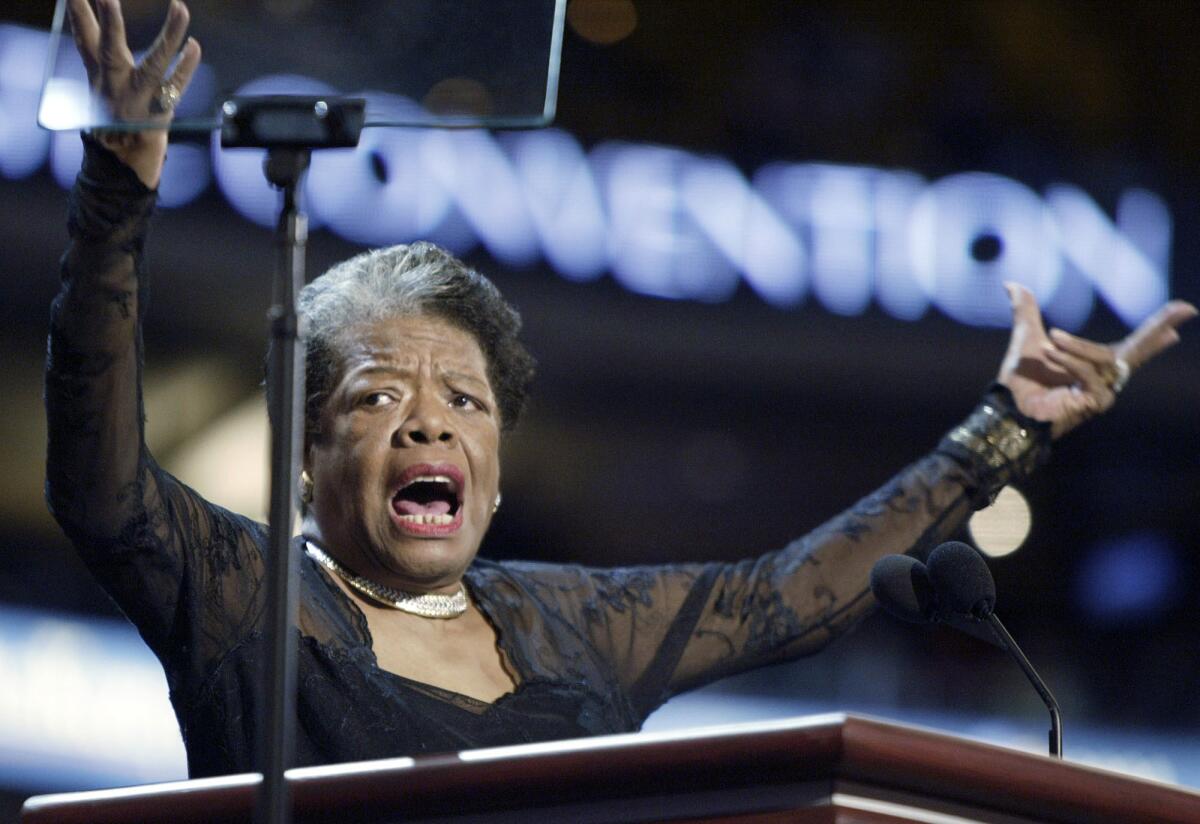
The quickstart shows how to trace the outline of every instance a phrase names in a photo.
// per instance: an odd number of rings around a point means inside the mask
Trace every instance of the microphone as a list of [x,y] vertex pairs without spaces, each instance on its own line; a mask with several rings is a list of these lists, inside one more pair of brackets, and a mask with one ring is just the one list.
[[946,610],[955,614],[966,615],[983,620],[993,611],[996,599],[995,583],[990,570],[978,552],[962,542],[946,542],[934,549],[928,560],[928,574],[933,587]]
[[994,580],[988,567],[979,553],[971,547],[961,542],[948,542],[939,546],[930,554],[927,574],[939,603],[952,613],[987,622],[999,646],[1011,654],[1042,699],[1050,715],[1049,754],[1062,759],[1062,726],[1058,703],[994,611],[996,596]]
[[870,573],[870,585],[873,593],[882,608],[896,618],[913,623],[943,623],[987,643],[1004,648],[980,620],[968,615],[960,615],[944,606],[926,565],[911,556],[901,555],[888,555],[876,562]]
[[925,565],[913,557],[905,555],[889,555],[879,560],[870,571],[870,588],[883,609],[895,617],[908,622],[927,623],[937,621],[939,611],[935,593]]

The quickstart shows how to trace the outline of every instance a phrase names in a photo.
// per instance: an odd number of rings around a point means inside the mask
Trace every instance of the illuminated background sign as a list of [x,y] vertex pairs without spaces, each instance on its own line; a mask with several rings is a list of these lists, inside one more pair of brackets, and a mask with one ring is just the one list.
[[[581,282],[607,273],[632,292],[664,298],[718,302],[728,299],[742,282],[769,304],[789,308],[811,300],[840,315],[860,315],[873,302],[896,319],[916,320],[933,305],[961,324],[1007,326],[1010,311],[1000,282],[1014,279],[1032,288],[1051,323],[1077,330],[1089,319],[1097,293],[1124,322],[1136,325],[1167,298],[1172,221],[1162,198],[1142,188],[1122,192],[1111,215],[1081,188],[1060,182],[1041,193],[997,173],[957,173],[931,182],[911,171],[816,163],[770,162],[747,176],[727,158],[658,145],[606,142],[586,152],[571,134],[558,130],[507,133],[369,129],[356,149],[316,153],[305,189],[314,229],[323,225],[350,241],[374,247],[427,238],[461,254],[480,243],[501,263],[520,268],[543,258],[564,278]],[[0,136],[0,172],[12,178],[32,174],[49,159],[56,178],[69,188],[82,151],[74,132],[47,134],[33,125],[48,34],[6,25],[0,29],[0,110],[7,114]],[[278,198],[261,174],[261,150],[221,150],[216,133],[210,146],[172,145],[160,188],[163,207],[180,207],[194,200],[213,182],[242,216],[264,226],[274,225]],[[318,80],[280,75],[251,82],[237,93],[334,93]],[[216,85],[202,67],[190,93],[195,104],[207,107]],[[369,91],[356,91],[381,109],[406,103]],[[43,101],[43,120],[53,124],[61,99]],[[87,99],[81,65],[75,93]]]

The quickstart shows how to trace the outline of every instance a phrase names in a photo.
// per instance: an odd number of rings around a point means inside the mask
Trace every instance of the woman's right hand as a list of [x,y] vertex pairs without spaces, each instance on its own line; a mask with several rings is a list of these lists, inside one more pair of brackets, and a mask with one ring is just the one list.
[[[176,103],[186,89],[200,61],[201,49],[194,37],[184,40],[189,20],[188,10],[181,0],[172,0],[162,30],[140,64],[136,63],[127,43],[120,0],[95,0],[95,13],[87,0],[69,0],[68,9],[76,46],[86,68],[93,96],[104,106],[113,122],[130,121],[154,123],[154,128],[133,132],[97,130],[98,139],[132,169],[149,189],[157,188],[166,154],[167,132],[173,113],[173,105],[163,106],[168,85],[177,91]],[[169,76],[166,71],[183,46],[179,61]]]

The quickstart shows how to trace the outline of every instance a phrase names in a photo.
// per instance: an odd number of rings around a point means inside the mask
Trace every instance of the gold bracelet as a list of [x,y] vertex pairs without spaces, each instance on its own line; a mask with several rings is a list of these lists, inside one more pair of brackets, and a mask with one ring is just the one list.
[[946,435],[946,441],[964,450],[983,476],[978,504],[985,507],[1008,483],[1028,477],[1048,453],[1048,427],[1035,423],[1022,422],[989,398],[978,407],[965,422]]

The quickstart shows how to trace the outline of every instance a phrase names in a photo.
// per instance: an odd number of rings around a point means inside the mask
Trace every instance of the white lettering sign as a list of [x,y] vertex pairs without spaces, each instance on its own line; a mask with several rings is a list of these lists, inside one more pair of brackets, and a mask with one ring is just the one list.
[[[830,312],[857,316],[874,303],[897,319],[917,320],[932,306],[965,325],[1007,326],[1010,311],[1000,282],[1011,279],[1026,284],[1038,298],[1051,322],[1073,330],[1087,322],[1097,295],[1128,325],[1141,321],[1167,298],[1172,221],[1163,199],[1141,188],[1122,193],[1112,218],[1087,194],[1071,184],[1053,184],[1041,195],[1019,182],[997,174],[965,172],[930,182],[912,171],[816,163],[770,163],[748,179],[730,160],[663,146],[617,142],[601,144],[588,153],[566,132],[554,129],[494,135],[484,131],[367,129],[357,149],[317,152],[305,187],[312,221],[353,242],[376,246],[427,238],[462,254],[480,243],[503,264],[523,268],[543,258],[565,278],[582,282],[609,272],[625,289],[659,298],[725,301],[743,284],[772,306],[793,307],[810,297]],[[43,133],[33,122],[48,34],[6,24],[0,27],[0,175],[13,179],[30,175],[49,159],[57,181],[68,187],[79,165],[80,147],[74,133]],[[278,197],[263,179],[261,150],[221,150],[215,134],[210,152],[185,144],[172,145],[159,193],[163,207],[181,207],[198,197],[212,181],[239,214],[266,227],[274,224]],[[331,93],[320,81],[298,76],[272,76],[253,81],[239,93]],[[68,109],[85,91],[67,77],[41,101],[43,121],[70,120]],[[373,106],[402,109],[411,102],[367,91]],[[215,82],[197,84],[211,94]]]

